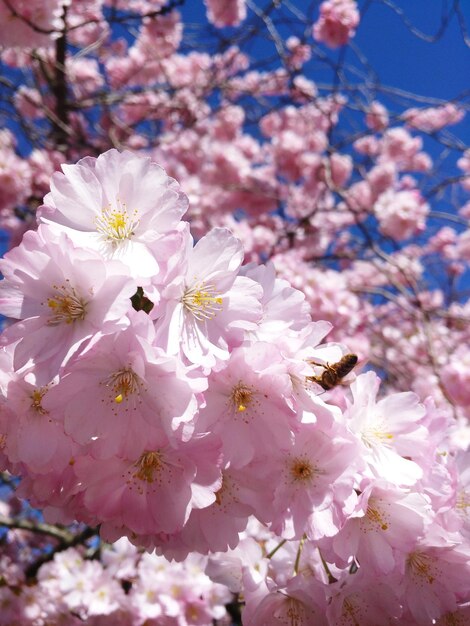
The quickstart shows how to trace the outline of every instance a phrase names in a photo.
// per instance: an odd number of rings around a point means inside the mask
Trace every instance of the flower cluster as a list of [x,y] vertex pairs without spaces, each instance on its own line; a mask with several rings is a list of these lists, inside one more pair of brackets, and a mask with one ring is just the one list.
[[[372,372],[354,376],[355,357],[340,343],[323,343],[332,323],[312,320],[303,294],[275,274],[274,265],[243,264],[242,244],[225,228],[215,227],[195,243],[183,217],[189,202],[174,179],[148,158],[113,149],[96,158],[87,157],[53,175],[51,188],[38,212],[38,226],[1,260],[0,313],[16,320],[1,333],[1,458],[5,467],[23,478],[18,494],[42,509],[48,521],[66,523],[75,519],[100,529],[101,537],[110,542],[126,536],[134,544],[181,562],[190,552],[213,553],[206,571],[213,580],[245,596],[244,623],[256,626],[289,619],[304,624],[429,624],[438,619],[458,619],[470,598],[469,574],[468,461],[459,450],[457,429],[429,398],[424,404],[410,391],[379,397],[379,378]],[[111,584],[100,566],[86,562],[78,568],[88,580],[68,595],[67,580],[53,565],[44,568],[43,584],[82,616],[109,615],[125,606],[121,587]],[[204,602],[186,622],[206,624],[224,614]],[[162,593],[151,619],[166,615],[165,610],[181,611]],[[333,171],[338,183],[348,175],[348,161],[340,160]],[[350,382],[349,396],[340,389],[343,382]],[[327,313],[335,320],[341,318],[340,310]]]
[[166,624],[176,626],[212,624],[227,624],[225,605],[231,601],[232,595],[225,585],[212,582],[204,572],[208,558],[192,554],[184,563],[170,563],[163,557],[143,553],[123,538],[112,546],[103,546],[101,561],[86,559],[82,551],[72,548],[55,554],[53,560],[40,568],[37,577],[37,584],[26,587],[23,594],[13,591],[25,582],[23,571],[6,555],[1,563],[4,586],[0,587],[0,626],[19,624],[23,626],[41,626],[45,624],[65,624],[75,626],[85,623],[90,626],[140,626],[154,624]]
[[32,47],[49,46],[54,38],[57,38],[64,25],[62,18],[62,14],[65,7],[71,4],[71,0],[13,0],[6,2],[2,0],[0,4],[0,38],[4,47]]
[[225,0],[204,0],[207,8],[207,20],[217,27],[237,26],[245,19],[247,13],[245,0],[231,0],[228,2]]
[[318,20],[313,27],[313,37],[318,41],[323,42],[331,48],[336,48],[345,45],[354,35],[360,20],[360,15],[355,0],[325,0],[320,6],[320,15]]

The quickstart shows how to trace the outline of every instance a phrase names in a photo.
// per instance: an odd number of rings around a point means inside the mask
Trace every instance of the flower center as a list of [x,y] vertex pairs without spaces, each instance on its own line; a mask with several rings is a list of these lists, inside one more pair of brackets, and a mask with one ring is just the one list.
[[153,483],[155,479],[155,473],[160,471],[162,469],[163,465],[161,453],[153,451],[154,452],[147,452],[143,453],[135,465],[138,469],[134,476],[135,478],[149,483]]
[[470,509],[470,495],[464,490],[460,490],[457,494],[455,507],[463,513],[461,514],[467,515],[467,510]]
[[387,446],[388,447],[394,437],[392,433],[386,431],[386,426],[383,420],[364,428],[361,432],[361,438],[365,445],[371,448],[377,445]]
[[231,393],[230,398],[231,402],[235,405],[237,412],[244,412],[251,401],[253,396],[253,391],[247,386],[242,383],[238,383],[233,389]]
[[186,290],[181,300],[184,306],[197,320],[201,321],[211,319],[222,309],[223,300],[215,291],[214,285],[204,283],[200,282]]
[[366,517],[372,524],[377,525],[384,531],[388,529],[388,525],[385,521],[383,517],[382,512],[373,506],[369,505],[366,511]]
[[215,503],[220,506],[222,503],[224,491],[224,488],[226,492],[226,481],[225,477],[223,477],[223,481],[221,486],[215,494]]
[[358,618],[360,618],[358,607],[354,603],[352,594],[344,600],[342,610],[342,617],[349,621],[350,619],[354,624],[358,624]]
[[53,285],[52,287],[55,292],[53,296],[47,299],[47,304],[51,312],[51,316],[48,321],[48,326],[55,326],[62,323],[71,324],[78,320],[83,320],[86,316],[86,307],[88,303],[78,295],[74,287],[72,287],[67,279],[65,285],[59,286]]
[[34,411],[40,415],[46,415],[49,413],[42,405],[42,399],[46,393],[48,389],[47,387],[43,387],[39,388],[35,388],[30,397],[32,401],[30,406]]
[[295,481],[307,481],[314,475],[314,470],[310,462],[305,459],[297,458],[293,460],[291,467],[291,473]]
[[142,386],[142,382],[136,373],[130,368],[125,368],[112,373],[104,383],[112,391],[113,399],[116,404],[120,404],[131,395],[139,393]]
[[281,613],[285,613],[284,623],[290,626],[302,626],[306,617],[305,611],[301,602],[295,598],[289,597],[288,598],[284,607],[284,609],[280,613],[280,618],[284,617]]
[[116,246],[123,241],[131,238],[135,234],[135,230],[139,224],[138,213],[135,209],[132,214],[129,214],[126,204],[117,199],[117,208],[106,207],[101,210],[101,215],[95,218],[96,229],[103,237],[107,241]]
[[408,568],[412,571],[412,573],[426,580],[430,584],[434,583],[435,578],[432,574],[432,560],[426,555],[422,553],[417,552],[413,552],[408,556],[407,563]]
[[290,464],[290,473],[295,483],[296,482],[308,482],[312,480],[316,476],[323,474],[324,472],[315,465],[307,458],[303,456],[293,458]]

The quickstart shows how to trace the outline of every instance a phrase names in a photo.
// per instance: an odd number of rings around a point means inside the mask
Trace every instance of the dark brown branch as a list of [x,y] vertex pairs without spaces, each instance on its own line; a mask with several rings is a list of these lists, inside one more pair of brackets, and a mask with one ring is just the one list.
[[68,104],[66,64],[67,37],[66,18],[67,7],[64,7],[63,12],[64,29],[56,42],[56,50],[55,73],[53,89],[56,101],[56,113],[57,119],[53,121],[53,133],[57,149],[63,152],[67,151],[68,139],[68,121],[69,117]]
[[70,543],[74,539],[75,535],[68,531],[57,526],[35,521],[24,519],[11,518],[0,515],[0,526],[12,529],[19,529],[42,534],[50,536],[62,542]]

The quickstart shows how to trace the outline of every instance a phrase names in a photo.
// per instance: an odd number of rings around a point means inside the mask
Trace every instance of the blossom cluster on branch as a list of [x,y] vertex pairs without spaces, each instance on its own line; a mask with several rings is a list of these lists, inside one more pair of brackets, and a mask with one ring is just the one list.
[[[457,136],[468,107],[465,94],[448,102],[408,94],[379,83],[355,36],[367,24],[369,3],[352,0],[265,0],[199,0],[206,24],[184,23],[185,0],[0,0],[0,114],[8,123],[0,132],[0,228],[8,234],[10,250],[0,262],[0,313],[8,319],[0,336],[0,461],[2,494],[11,487],[40,514],[11,503],[0,507],[5,553],[0,563],[0,626],[55,626],[80,623],[142,626],[243,625],[410,626],[465,624],[469,619],[469,568],[470,320],[468,298],[470,148]],[[403,17],[393,0],[372,3]],[[452,20],[443,12],[441,37]]]
[[[270,615],[296,614],[303,624],[335,624],[350,613],[367,624],[424,623],[456,610],[470,598],[468,524],[459,502],[465,493],[468,459],[452,444],[450,420],[428,399],[424,405],[413,392],[396,393],[377,399],[380,381],[374,372],[360,374],[351,382],[349,400],[337,386],[350,377],[357,360],[342,344],[323,342],[332,324],[312,320],[303,294],[275,275],[273,265],[243,265],[242,244],[226,228],[213,228],[195,244],[183,216],[188,204],[176,181],[149,159],[113,149],[96,158],[88,157],[53,174],[51,188],[37,214],[39,225],[1,260],[0,313],[17,320],[1,333],[2,453],[6,468],[23,478],[17,493],[42,510],[48,523],[82,522],[99,528],[102,539],[113,542],[126,535],[132,543],[179,561],[195,551],[203,554],[232,551],[231,558],[213,556],[208,572],[214,580],[245,596],[244,623],[268,624]],[[262,568],[239,543],[252,516],[288,546]],[[236,569],[238,583],[230,582]]]
[[25,549],[26,536],[20,531],[15,531],[1,556],[0,625],[36,626],[40,624],[65,624],[75,626],[85,623],[91,626],[130,626],[158,624],[163,626],[216,623],[221,626],[230,624],[225,606],[232,600],[233,594],[223,585],[213,582],[204,572],[208,558],[194,553],[182,563],[171,563],[164,558],[141,551],[124,539],[118,541],[113,546],[103,545],[100,559],[90,559],[83,549],[71,547],[55,554],[53,560],[42,564],[37,573],[36,584],[27,583],[21,562],[17,561],[19,548]]

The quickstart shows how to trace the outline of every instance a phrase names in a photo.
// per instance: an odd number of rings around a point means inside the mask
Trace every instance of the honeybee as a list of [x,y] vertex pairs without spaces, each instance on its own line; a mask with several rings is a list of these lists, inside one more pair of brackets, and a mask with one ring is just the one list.
[[311,361],[311,364],[320,366],[324,368],[324,370],[320,376],[308,376],[307,380],[314,382],[321,386],[325,390],[329,390],[341,383],[342,379],[350,373],[356,365],[358,361],[358,358],[356,354],[349,353],[343,356],[338,362],[331,364],[322,364]]

